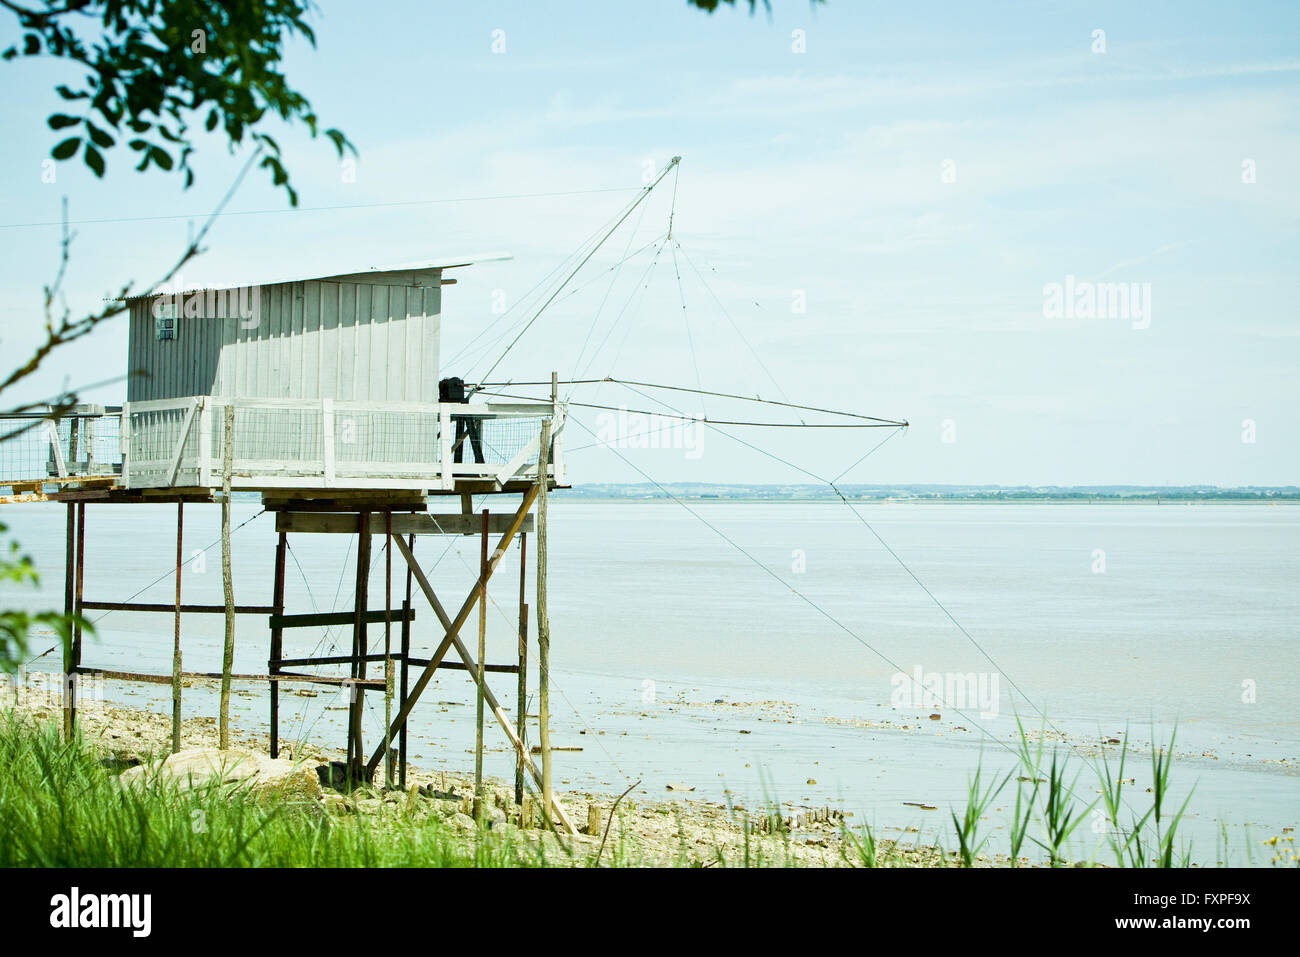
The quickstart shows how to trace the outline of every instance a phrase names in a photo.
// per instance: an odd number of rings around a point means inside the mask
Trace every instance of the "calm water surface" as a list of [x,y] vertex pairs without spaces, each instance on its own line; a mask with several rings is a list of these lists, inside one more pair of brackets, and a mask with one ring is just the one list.
[[[550,612],[552,622],[555,743],[584,749],[556,754],[557,776],[569,788],[608,791],[640,778],[649,797],[666,797],[668,783],[694,785],[696,797],[840,807],[886,831],[918,827],[923,837],[940,831],[977,763],[1010,770],[1015,711],[1036,729],[1048,718],[1079,757],[1101,738],[1131,733],[1143,748],[1177,730],[1175,785],[1196,786],[1188,832],[1200,859],[1215,861],[1220,822],[1227,822],[1236,851],[1295,824],[1300,801],[1300,703],[1296,696],[1300,579],[1300,509],[1259,505],[864,504],[857,515],[842,504],[690,502],[694,515],[672,502],[565,502],[561,492],[551,509]],[[175,507],[90,507],[86,598],[167,602],[172,599]],[[442,672],[414,712],[411,754],[424,767],[468,768],[473,738],[473,687],[464,673]],[[353,574],[351,545],[332,536],[292,536],[286,598],[290,612],[348,609]],[[84,657],[88,665],[164,673],[170,671],[171,616],[115,613],[103,617]],[[45,573],[41,593],[4,591],[8,603],[61,607],[63,507],[55,505],[6,506],[2,517]],[[269,604],[274,548],[273,520],[254,503],[236,504],[234,548],[238,602]],[[195,554],[219,538],[219,509],[191,506],[186,513],[185,602],[221,603],[220,546]],[[993,702],[893,708],[898,671],[978,675],[1000,692]],[[478,542],[426,539],[417,551],[445,605],[457,608],[477,574]],[[513,548],[490,586],[489,660],[512,661],[518,602],[518,553]],[[286,732],[341,746],[345,713],[330,693],[284,696]],[[184,622],[185,668],[219,671],[222,617],[191,615]],[[266,670],[265,619],[247,616],[239,622],[235,668],[248,673]],[[347,652],[350,628],[289,632],[285,656]],[[104,690],[111,699],[166,710],[168,688],[114,684]],[[257,686],[236,698],[237,720],[248,731],[265,731],[265,690]],[[512,777],[514,764],[494,729],[488,772]],[[426,649],[436,640],[432,614],[417,600],[416,647]],[[382,735],[383,696],[367,695],[367,741]],[[190,714],[214,713],[215,697],[198,688],[185,699]],[[514,677],[500,674],[492,683],[504,706],[514,711]],[[370,595],[384,594],[384,555],[376,547]],[[370,632],[376,650],[382,650],[382,626]],[[395,564],[395,591],[405,584]]]

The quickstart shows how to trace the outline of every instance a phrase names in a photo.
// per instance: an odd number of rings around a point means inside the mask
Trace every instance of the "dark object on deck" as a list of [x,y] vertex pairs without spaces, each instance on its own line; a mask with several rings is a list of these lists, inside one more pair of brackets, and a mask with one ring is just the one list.
[[[452,416],[456,430],[454,443],[454,463],[460,463],[463,459],[463,444],[467,436],[472,446],[475,462],[481,464],[485,462],[482,447],[482,420],[471,416]],[[458,377],[449,377],[439,381],[439,401],[444,402],[467,403],[474,389],[467,393],[465,382]]]
[[439,402],[451,402],[464,403],[468,401],[464,381],[458,377],[449,377],[439,381]]

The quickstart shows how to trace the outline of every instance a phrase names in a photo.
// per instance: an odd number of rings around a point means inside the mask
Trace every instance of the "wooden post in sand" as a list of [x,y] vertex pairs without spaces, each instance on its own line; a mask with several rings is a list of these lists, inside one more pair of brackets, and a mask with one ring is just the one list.
[[479,617],[476,695],[475,783],[473,806],[474,821],[480,821],[484,810],[483,797],[483,778],[484,713],[485,645],[487,616],[486,611],[487,602],[486,585],[488,574],[488,555],[489,511],[485,508],[482,513],[481,553],[479,587],[481,591],[478,602]]
[[86,528],[86,502],[77,502],[77,537],[76,582],[73,611],[74,617],[71,632],[72,658],[72,667],[68,674],[71,685],[71,718],[74,731],[76,723],[82,655],[82,629]]
[[385,751],[386,785],[390,789],[394,787],[394,755],[392,749],[391,724],[394,689],[394,662],[391,652],[392,553],[392,509],[385,509],[385,611],[384,634],[385,690]]
[[[405,708],[407,701],[409,674],[409,662],[411,627],[412,571],[408,564],[406,572],[405,596],[402,607],[403,613],[401,628],[401,652],[399,710]],[[399,732],[399,787],[406,789],[407,760],[407,727],[404,722]],[[415,542],[415,534],[410,534],[407,540],[407,549],[413,553]],[[393,541],[390,536],[390,547]]]
[[[70,502],[67,506],[65,540],[65,581],[64,614],[69,617],[73,614],[74,604],[75,580],[76,505]],[[71,635],[69,630],[67,643],[63,650],[62,705],[64,714],[63,727],[65,739],[71,739],[73,726],[70,678],[72,663]]]
[[171,746],[172,754],[180,751],[182,704],[181,602],[182,598],[183,526],[183,502],[177,502],[177,509],[175,580],[175,600],[172,673],[172,703]]
[[[283,627],[277,621],[284,614],[284,586],[287,546],[287,533],[281,531],[278,535],[275,564],[273,591],[273,613],[277,622],[271,626],[270,661],[268,669],[269,675],[276,675],[281,671],[280,660],[283,656]],[[270,756],[276,759],[279,755],[279,708],[280,682],[272,679],[269,683],[270,705]]]
[[234,451],[235,407],[232,400],[224,407],[222,502],[221,522],[222,560],[225,612],[225,627],[219,715],[219,746],[222,750],[229,748],[229,703],[234,646],[235,616],[231,551],[231,504]]
[[[368,652],[366,617],[368,606],[368,587],[371,553],[370,510],[360,510],[357,521],[358,540],[351,677],[360,680],[366,678],[366,656]],[[360,684],[354,682],[350,687],[349,733],[348,790],[354,786],[354,775],[363,783],[368,783],[370,775],[356,770],[364,761],[362,729],[364,690]]]
[[[548,466],[552,419],[548,417],[542,422],[538,464],[539,501],[537,528],[537,613],[539,668],[539,742],[541,750],[543,787],[542,808],[545,819],[549,822],[553,820],[552,762],[549,729],[549,648],[550,638],[546,596],[547,572],[547,536]],[[553,408],[556,387],[553,374]]]
[[523,746],[516,756],[515,801],[522,808],[524,793],[524,776],[525,770],[523,756],[527,747],[526,723],[527,679],[527,646],[528,606],[526,602],[526,551],[527,533],[520,533],[520,560],[518,648],[517,715],[516,733]]

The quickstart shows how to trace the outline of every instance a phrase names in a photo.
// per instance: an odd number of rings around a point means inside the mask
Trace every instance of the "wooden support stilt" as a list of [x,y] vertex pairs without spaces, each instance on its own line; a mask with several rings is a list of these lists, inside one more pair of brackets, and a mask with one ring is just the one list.
[[[74,612],[76,573],[77,509],[75,504],[69,503],[67,507],[65,541],[65,580],[64,613],[70,620]],[[73,671],[73,651],[71,637],[71,629],[69,628],[66,644],[63,649],[62,704],[64,717],[63,726],[65,739],[72,738],[74,727],[74,713],[72,681]]]
[[232,401],[224,407],[222,496],[221,515],[222,568],[225,606],[225,624],[219,718],[219,747],[223,750],[229,748],[229,702],[234,649],[235,613],[231,548],[231,512],[232,480],[234,453],[235,407]]
[[77,531],[75,585],[73,609],[74,619],[71,631],[71,670],[66,674],[70,690],[71,720],[73,730],[75,731],[77,714],[79,691],[78,684],[82,653],[82,629],[84,574],[85,563],[84,557],[86,534],[86,507],[84,502],[78,502],[77,507]]
[[[356,586],[354,616],[352,677],[365,680],[366,674],[366,657],[368,646],[366,631],[366,614],[368,602],[368,585],[371,548],[370,511],[360,511],[358,515],[358,536]],[[358,764],[363,760],[362,722],[364,699],[364,689],[360,684],[354,684],[351,689],[349,730],[350,752],[353,760]],[[349,765],[349,776],[354,771],[350,760]],[[365,774],[362,779],[367,781],[371,775]],[[379,749],[382,755],[383,747],[382,742]]]
[[[407,703],[409,680],[409,665],[408,661],[410,652],[411,623],[412,575],[409,565],[406,572],[406,579],[401,637],[401,667],[399,709],[405,708]],[[399,732],[399,776],[400,786],[404,789],[406,785],[407,757],[407,725],[403,723]],[[413,552],[415,539],[413,534],[408,537],[409,547]],[[390,721],[389,730],[390,736],[392,725]]]
[[[526,573],[527,533],[521,533],[520,538],[519,624],[518,633],[517,725],[515,730],[522,744],[527,748],[526,723],[527,680],[527,642],[528,608],[526,601]],[[524,792],[524,764],[521,753],[517,756],[515,786],[515,803],[522,807]]]
[[546,596],[547,580],[547,516],[548,484],[547,467],[549,455],[551,419],[547,418],[542,422],[538,466],[538,486],[537,605],[539,670],[539,738],[542,763],[542,811],[548,820],[553,818],[552,758],[549,729],[549,646],[550,638]]
[[69,453],[67,461],[70,467],[75,468],[79,454],[79,428],[81,420],[75,414],[66,418],[69,424]]
[[[275,617],[271,626],[269,672],[273,675],[280,672],[281,667],[279,663],[283,656],[283,629],[277,622],[284,614],[284,599],[287,544],[287,533],[282,532],[278,535],[276,551],[272,603]],[[279,681],[270,681],[270,756],[276,759],[279,755]]]
[[475,786],[473,808],[473,816],[476,821],[482,820],[483,806],[483,771],[484,691],[485,685],[483,669],[486,657],[487,596],[486,591],[488,573],[487,569],[488,555],[489,511],[484,508],[482,515],[479,588],[481,593],[478,604],[479,616],[478,641],[478,666],[476,688]]
[[183,502],[177,502],[177,513],[175,572],[175,602],[173,640],[172,683],[171,749],[173,753],[179,752],[181,745],[182,699],[182,662],[181,639],[183,549]]
[[385,674],[385,733],[384,744],[385,752],[386,786],[390,789],[394,787],[394,755],[392,749],[391,721],[394,686],[393,659],[391,655],[392,549],[392,509],[385,509],[385,589],[384,652]]

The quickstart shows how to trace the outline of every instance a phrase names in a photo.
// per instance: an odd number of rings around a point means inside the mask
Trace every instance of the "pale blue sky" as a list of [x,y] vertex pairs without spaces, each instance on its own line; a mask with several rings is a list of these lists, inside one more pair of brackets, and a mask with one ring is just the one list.
[[[682,154],[674,220],[690,339],[668,250],[588,371],[669,383],[704,387],[776,397],[776,390],[693,270],[693,263],[788,396],[913,422],[910,433],[892,441],[844,480],[1020,484],[1296,484],[1300,475],[1298,257],[1300,253],[1300,14],[1295,3],[1131,3],[896,4],[775,2],[773,18],[724,9],[711,17],[674,0],[631,3],[322,3],[317,50],[295,47],[288,71],[328,124],[342,126],[362,152],[355,182],[344,182],[328,144],[282,138],[305,207],[626,187],[629,193],[228,216],[211,232],[210,252],[186,271],[186,281],[236,281],[453,254],[510,251],[514,260],[462,270],[444,297],[444,363],[491,320],[494,289],[513,305],[629,198],[645,166]],[[201,144],[196,187],[182,192],[175,177],[137,174],[117,155],[103,184],[65,164],[53,186],[40,183],[40,164],[55,139],[44,127],[61,74],[51,63],[0,64],[5,86],[2,225],[54,221],[66,193],[74,220],[172,216],[176,219],[80,225],[67,287],[72,305],[90,305],[128,277],[142,282],[161,272],[186,242],[187,213],[199,220],[227,188],[239,164],[215,139]],[[545,313],[498,372],[517,379],[571,374],[594,315],[599,344],[651,258],[652,249]],[[39,321],[40,285],[57,267],[57,228],[1,228],[4,359],[25,353]],[[635,453],[638,464],[660,480],[801,481],[806,478],[709,432],[698,459],[665,449]],[[1123,319],[1045,319],[1042,287],[1066,278],[1151,284],[1150,328]],[[803,433],[736,432],[824,476],[835,476],[882,436],[881,432]],[[43,392],[124,372],[125,328],[120,322],[60,356],[36,387]],[[671,179],[615,239],[579,284],[666,231]],[[569,462],[574,481],[637,480],[608,450],[584,450]],[[285,201],[258,177],[247,180],[232,210],[281,209]],[[646,400],[607,385],[594,400],[644,407]],[[481,372],[490,360],[472,353],[442,374]],[[1242,161],[1253,159],[1258,181],[1242,183]],[[794,29],[806,30],[806,53],[792,52]],[[505,30],[505,53],[492,53],[493,30]],[[1256,442],[1242,442],[1243,420],[1256,422]],[[1092,53],[1095,29],[1105,30],[1106,53]],[[791,312],[799,289],[808,311]]]

